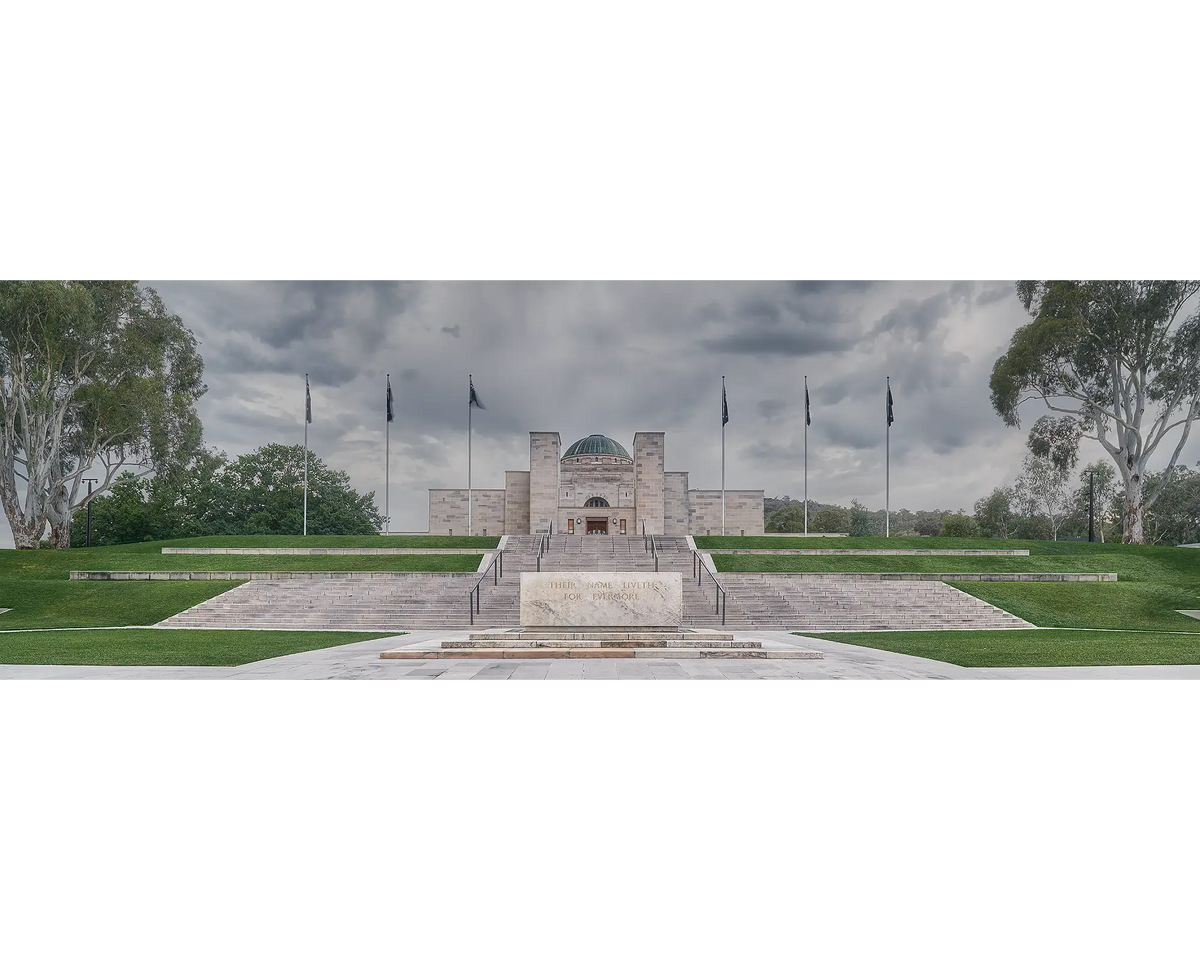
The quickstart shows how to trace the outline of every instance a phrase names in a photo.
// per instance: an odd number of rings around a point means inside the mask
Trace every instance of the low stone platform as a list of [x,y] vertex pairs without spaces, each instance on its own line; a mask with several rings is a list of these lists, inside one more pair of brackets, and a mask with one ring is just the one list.
[[711,659],[823,659],[823,654],[817,651],[751,648],[647,648],[589,647],[541,647],[537,648],[506,648],[442,649],[402,648],[380,652],[380,659],[412,660],[456,659]]
[[443,642],[444,648],[504,647],[628,647],[667,648],[722,646],[759,647],[761,643],[754,641],[735,641],[732,633],[702,629],[673,631],[556,631],[516,629],[471,633],[467,640]]
[[823,659],[820,652],[795,648],[764,648],[761,640],[737,639],[730,633],[699,629],[674,631],[595,631],[579,632],[532,630],[498,630],[470,634],[467,639],[446,639],[436,646],[411,646],[380,652],[380,659],[418,660],[437,659],[718,659]]

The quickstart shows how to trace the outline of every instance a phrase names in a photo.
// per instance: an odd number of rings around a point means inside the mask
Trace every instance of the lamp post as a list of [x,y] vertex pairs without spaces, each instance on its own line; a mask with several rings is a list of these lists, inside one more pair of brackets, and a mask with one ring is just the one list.
[[87,525],[87,541],[86,545],[90,548],[92,545],[92,503],[91,499],[92,489],[92,484],[98,481],[94,478],[84,478],[88,485]]
[[1088,470],[1089,480],[1089,542],[1094,542],[1095,538],[1094,533],[1094,471]]

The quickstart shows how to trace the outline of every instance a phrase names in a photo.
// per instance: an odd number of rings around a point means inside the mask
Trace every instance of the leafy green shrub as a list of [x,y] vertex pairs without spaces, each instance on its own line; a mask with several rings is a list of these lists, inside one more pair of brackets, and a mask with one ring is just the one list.
[[960,537],[964,538],[977,537],[979,533],[979,528],[975,518],[964,514],[952,514],[945,517],[943,521],[941,536],[948,537]]

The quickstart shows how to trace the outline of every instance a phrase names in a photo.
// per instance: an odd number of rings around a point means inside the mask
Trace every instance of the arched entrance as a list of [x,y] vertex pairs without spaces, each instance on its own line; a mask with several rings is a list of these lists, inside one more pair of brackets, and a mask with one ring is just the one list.
[[[609,534],[609,520],[607,516],[592,516],[586,518],[585,534]],[[588,499],[584,504],[584,508],[608,508],[609,504],[604,497],[595,496]]]

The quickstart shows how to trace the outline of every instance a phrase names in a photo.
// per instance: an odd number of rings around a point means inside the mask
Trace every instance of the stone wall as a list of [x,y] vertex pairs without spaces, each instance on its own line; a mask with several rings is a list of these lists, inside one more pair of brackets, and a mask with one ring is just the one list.
[[[429,534],[467,535],[468,530],[468,516],[467,489],[429,489]],[[493,536],[505,534],[505,489],[472,489],[471,494],[471,530],[472,534]]]
[[689,533],[688,472],[666,472],[664,476],[665,480],[665,503],[664,535],[676,537],[686,537]]
[[556,432],[534,432],[530,431],[530,488],[529,509],[530,533],[544,532],[558,513],[561,445],[560,435]]
[[635,487],[635,500],[638,534],[644,521],[647,534],[664,534],[665,490],[665,434],[661,432],[637,432],[634,437]]
[[[764,496],[762,490],[727,490],[725,492],[725,531],[727,535],[761,535],[764,531]],[[689,510],[689,533],[694,536],[720,535],[722,527],[721,490],[692,490],[688,493]]]
[[505,471],[505,500],[504,533],[511,535],[530,534],[530,471]]
[[[555,533],[567,533],[586,534],[586,519],[590,517],[607,517],[609,521],[609,534],[620,535],[620,520],[626,520],[626,535],[640,534],[640,525],[635,529],[636,519],[634,510],[630,508],[603,508],[561,507],[558,512],[558,518],[555,522]],[[579,521],[573,531],[569,531],[568,519]]]
[[634,509],[634,465],[621,463],[595,464],[574,462],[563,464],[560,471],[559,497],[558,504],[561,509],[581,508],[590,499],[597,497],[604,498],[612,509],[625,508],[630,510]]

